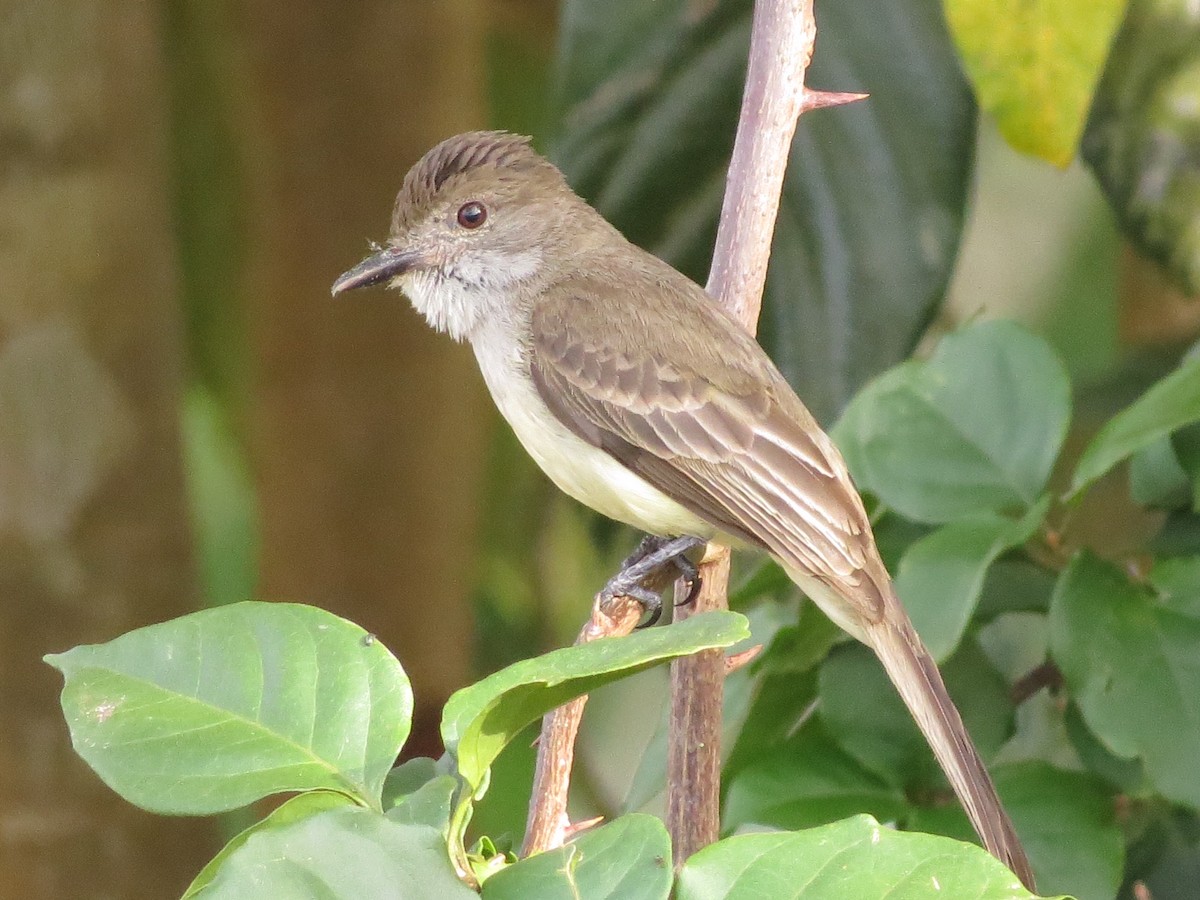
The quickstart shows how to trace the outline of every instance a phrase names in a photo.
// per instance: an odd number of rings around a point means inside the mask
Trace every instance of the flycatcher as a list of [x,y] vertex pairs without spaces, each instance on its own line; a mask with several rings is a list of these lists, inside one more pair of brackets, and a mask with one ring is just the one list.
[[558,169],[531,149],[528,139],[496,131],[455,136],[432,148],[408,173],[396,201],[387,245],[336,280],[332,293],[382,283],[402,290],[433,327],[471,344],[493,399],[529,454],[563,491],[603,514],[653,534],[714,539],[767,551],[832,620],[874,651],[918,724],[987,849],[1032,887],[1030,864],[934,663],[910,622],[878,553],[866,513],[841,455],[756,341],[694,282],[627,240],[569,187]]

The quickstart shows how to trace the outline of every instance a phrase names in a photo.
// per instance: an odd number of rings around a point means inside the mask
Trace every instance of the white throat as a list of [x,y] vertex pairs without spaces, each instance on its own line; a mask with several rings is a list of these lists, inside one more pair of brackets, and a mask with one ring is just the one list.
[[520,284],[533,278],[540,272],[542,259],[540,251],[534,247],[517,254],[472,248],[470,252],[462,253],[452,262],[441,267],[415,270],[395,279],[392,286],[401,288],[415,307],[436,330],[448,333],[456,341],[468,340],[485,320],[499,316],[503,318],[507,305],[503,295],[519,289]]

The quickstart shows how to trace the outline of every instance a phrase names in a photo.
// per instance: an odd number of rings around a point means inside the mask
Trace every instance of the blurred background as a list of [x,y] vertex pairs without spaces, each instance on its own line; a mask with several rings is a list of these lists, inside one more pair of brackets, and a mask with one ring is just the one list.
[[[449,693],[502,664],[572,640],[594,592],[634,538],[587,515],[550,488],[498,422],[467,350],[430,331],[399,294],[378,290],[331,301],[328,286],[386,235],[392,200],[408,167],[442,137],[489,126],[529,133],[627,234],[704,281],[744,66],[750,3],[719,0],[599,3],[582,0],[292,0],[0,0],[0,898],[176,897],[236,823],[154,818],[121,801],[73,754],[56,699],[62,682],[40,656],[204,607],[249,598],[313,603],[358,622],[395,651],[413,680],[418,712],[408,753],[438,756],[437,714]],[[1175,248],[1151,247],[1176,277],[1119,237],[1115,204],[1128,228],[1139,123],[1126,123],[1120,73],[1105,76],[1112,109],[1089,123],[1084,159],[1059,167],[1013,150],[988,115],[980,115],[936,1],[819,3],[815,87],[873,93],[870,102],[805,117],[797,139],[762,326],[763,342],[827,425],[863,381],[911,353],[923,336],[981,316],[1014,316],[1051,338],[1081,387],[1079,413],[1097,423],[1169,368],[1200,325]],[[629,740],[598,727],[586,746],[579,787],[602,809],[630,788]],[[520,829],[525,755],[505,761],[480,827]],[[597,701],[597,714],[657,721],[660,686],[650,678]],[[1187,82],[1154,113],[1182,121],[1172,165],[1185,170],[1200,96]]]

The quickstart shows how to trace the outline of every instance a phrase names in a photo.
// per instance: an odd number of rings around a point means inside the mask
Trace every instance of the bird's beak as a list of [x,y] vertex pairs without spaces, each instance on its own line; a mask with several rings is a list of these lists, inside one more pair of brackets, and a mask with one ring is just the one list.
[[423,264],[421,255],[417,250],[388,247],[368,257],[338,278],[332,286],[332,295],[336,296],[346,291],[386,282]]

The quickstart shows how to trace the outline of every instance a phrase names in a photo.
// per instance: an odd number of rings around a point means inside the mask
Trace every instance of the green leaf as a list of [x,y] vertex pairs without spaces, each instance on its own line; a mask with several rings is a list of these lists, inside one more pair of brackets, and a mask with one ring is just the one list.
[[[822,665],[820,673],[820,716],[832,736],[854,757],[888,783],[900,787],[945,784],[926,742],[878,661],[867,647],[856,644],[837,649]],[[988,759],[1012,733],[1013,709],[1004,679],[993,669],[975,641],[967,641],[941,669],[948,688],[981,754]]]
[[930,898],[971,898],[975,900],[1019,900],[1035,896],[1025,891],[1012,873],[978,847],[942,837],[892,831],[868,816],[858,816],[829,825],[800,832],[746,834],[728,838],[699,851],[686,862],[678,876],[677,900],[750,900],[780,896],[810,900],[884,900]]
[[1128,456],[1189,423],[1200,421],[1200,352],[1184,360],[1178,369],[1158,382],[1136,401],[1111,419],[1091,441],[1078,463],[1072,480],[1071,494],[1075,495],[1091,484]]
[[1184,508],[1190,505],[1192,489],[1187,471],[1183,467],[1174,449],[1170,437],[1161,437],[1131,455],[1129,466],[1129,481],[1131,498],[1140,505],[1166,509]]
[[634,814],[623,816],[602,827],[586,832],[564,847],[522,860],[495,874],[484,883],[482,894],[483,900],[560,900],[606,900],[667,900],[673,882],[670,839],[661,821],[654,816]]
[[608,638],[558,650],[510,666],[451,696],[444,709],[441,733],[448,752],[454,756],[460,774],[475,791],[484,783],[488,767],[507,743],[526,726],[553,708],[608,682],[671,659],[708,649],[727,647],[749,636],[745,617],[731,612],[708,612],[666,627],[647,629],[622,638]]
[[328,791],[308,791],[289,799],[263,819],[255,823],[238,834],[200,871],[181,899],[188,900],[198,895],[213,882],[228,858],[241,849],[251,837],[262,832],[280,829],[321,812],[338,808],[355,806],[354,801],[344,794]]
[[209,884],[195,896],[206,899],[262,897],[274,900],[385,900],[427,900],[430,896],[446,900],[470,900],[479,896],[458,879],[450,863],[444,839],[434,828],[398,824],[372,811],[356,807],[330,809],[277,827],[256,828],[222,863]]
[[[1062,770],[1039,761],[997,767],[992,773],[997,790],[1031,860],[1039,889],[1043,892],[1065,892],[1086,900],[1114,898],[1120,885],[1124,859],[1124,838],[1115,821],[1113,795],[1098,779],[1087,774]],[[958,805],[920,810],[910,825],[915,828],[931,829],[976,840],[968,822]]]
[[1070,409],[1069,386],[1065,369],[1046,343],[1011,322],[994,321],[978,324],[943,338],[929,361],[904,363],[868,385],[852,402],[833,432],[860,489],[869,491],[907,518],[922,522],[943,523],[974,514],[1027,509],[1039,500],[1065,435]]
[[437,829],[447,835],[453,796],[458,786],[458,779],[447,773],[441,762],[428,758],[420,757],[408,760],[390,771],[385,784],[383,794],[383,807],[388,818],[397,823],[426,825]]
[[383,782],[409,731],[412,703],[410,686],[397,660],[358,626],[318,609],[291,604],[246,602],[200,612],[131,632],[104,645],[81,646],[45,659],[67,677],[61,701],[76,750],[114,791],[143,808],[168,814],[207,814],[233,809],[274,793],[324,788],[341,792],[378,809]]
[[1158,593],[1160,602],[1166,608],[1200,620],[1200,556],[1192,556],[1155,560],[1149,576],[1150,582]]
[[1086,120],[1092,96],[1125,8],[1125,0],[1026,0],[1019,4],[999,4],[986,0],[945,0],[946,17],[982,107],[996,118],[1001,132],[1012,146],[1064,167],[1072,160]]
[[727,647],[750,636],[745,616],[727,611],[702,613],[666,627],[645,630],[620,638],[607,638],[550,652],[534,659],[520,661],[451,696],[444,709],[441,731],[444,743],[468,789],[460,794],[450,820],[451,851],[461,867],[466,864],[462,841],[474,798],[485,788],[490,767],[503,748],[519,734],[522,729],[552,709],[605,684],[663,662],[702,650]]
[[[973,103],[937,5],[919,0],[892,0],[886,4],[828,3],[816,6],[820,35],[807,82],[827,89],[870,92],[867,103],[803,116],[796,136],[775,235],[760,331],[764,345],[820,421],[830,421],[862,383],[908,355],[940,302],[957,253],[976,131]],[[562,9],[559,99],[563,129],[553,142],[554,156],[575,188],[627,235],[703,284],[712,248],[742,92],[752,4],[739,0],[697,4],[688,0],[569,0]]]
[[901,560],[896,577],[896,590],[927,647],[936,660],[941,661],[957,647],[975,610],[990,566],[1003,553],[1024,543],[1033,535],[1044,519],[1049,505],[1049,497],[1044,497],[1018,522],[996,516],[983,516],[947,524],[911,545]]
[[1200,292],[1200,231],[1196,227],[1200,174],[1196,162],[1200,148],[1200,61],[1194,48],[1200,36],[1200,8],[1183,0],[1132,0],[1096,93],[1082,144],[1082,155],[1091,166],[1118,219],[1121,229],[1140,251],[1161,263],[1190,296]]
[[1200,809],[1200,779],[1196,778],[1195,762],[1200,755],[1200,619],[1160,605],[1145,589],[1130,582],[1120,569],[1084,552],[1075,558],[1060,579],[1050,610],[1052,652],[1090,730],[1118,757],[1142,757],[1150,779],[1167,798]]
[[730,781],[722,813],[722,829],[725,833],[748,826],[767,826],[775,828],[806,828],[866,810],[883,819],[898,820],[906,813],[907,807],[903,792],[874,774],[836,743],[818,717],[812,717],[788,740],[744,766]]

